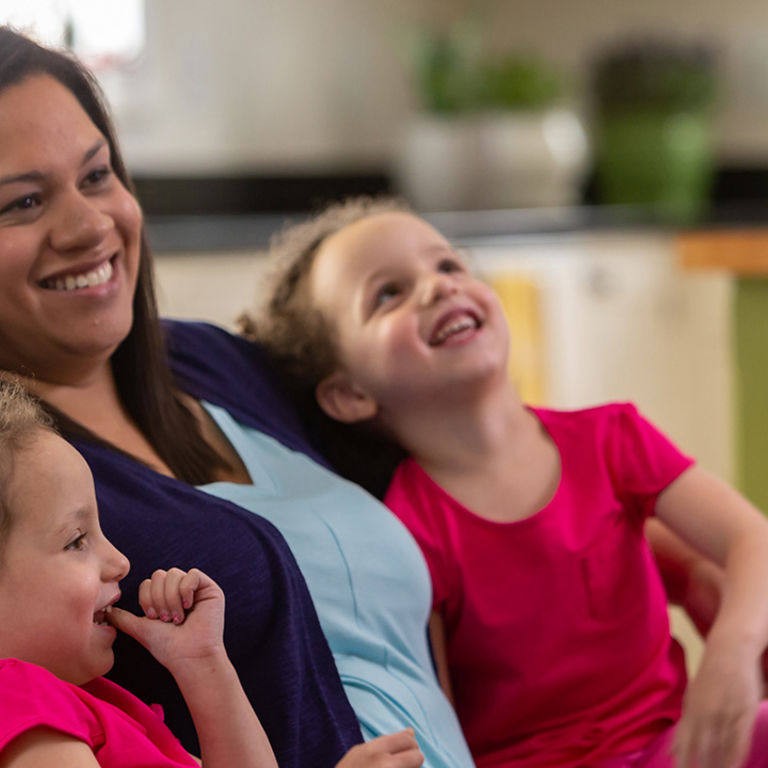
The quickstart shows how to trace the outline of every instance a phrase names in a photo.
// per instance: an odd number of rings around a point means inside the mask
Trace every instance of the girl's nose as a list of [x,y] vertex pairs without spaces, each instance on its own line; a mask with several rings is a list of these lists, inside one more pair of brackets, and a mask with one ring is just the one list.
[[51,246],[61,252],[94,247],[101,242],[114,225],[112,218],[100,210],[92,199],[85,196],[79,190],[73,192],[62,204],[57,212],[57,218],[51,229],[50,236]]
[[431,305],[447,297],[452,295],[458,290],[455,281],[449,273],[438,272],[430,275],[425,280],[422,295],[422,301],[425,306]]
[[106,543],[109,548],[105,568],[105,581],[119,581],[126,577],[130,569],[130,563],[126,556],[109,542]]

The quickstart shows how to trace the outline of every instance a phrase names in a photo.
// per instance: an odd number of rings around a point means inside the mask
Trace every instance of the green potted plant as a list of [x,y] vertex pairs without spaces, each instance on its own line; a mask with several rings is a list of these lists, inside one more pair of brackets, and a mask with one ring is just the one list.
[[601,202],[617,204],[653,205],[663,214],[674,219],[687,220],[701,213],[706,207],[713,170],[712,116],[716,97],[716,69],[714,52],[707,46],[668,40],[634,40],[604,51],[594,62],[592,84],[596,113],[595,148],[595,168],[598,194]]
[[563,75],[542,57],[518,52],[492,53],[482,48],[482,27],[464,22],[445,32],[422,35],[418,48],[413,75],[420,109],[410,122],[400,152],[397,173],[400,189],[416,206],[426,210],[570,205],[578,198],[581,179],[586,168],[587,142],[580,120],[564,104],[567,89]]

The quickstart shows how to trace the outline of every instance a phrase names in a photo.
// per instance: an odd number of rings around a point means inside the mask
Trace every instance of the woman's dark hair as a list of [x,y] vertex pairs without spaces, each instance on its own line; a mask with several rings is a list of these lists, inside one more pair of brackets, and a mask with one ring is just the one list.
[[[118,393],[125,408],[162,459],[179,479],[195,484],[212,481],[214,469],[228,466],[226,461],[210,447],[200,434],[194,417],[175,395],[172,375],[168,365],[164,341],[155,298],[153,267],[146,231],[142,229],[140,262],[133,304],[133,322],[130,332],[115,351],[112,362]],[[106,102],[95,78],[73,55],[42,46],[5,25],[0,30],[0,92],[35,75],[47,75],[57,80],[74,95],[91,120],[108,141],[113,171],[129,192],[135,196],[135,191],[124,164]],[[112,446],[49,404],[44,403],[59,431],[68,438]]]

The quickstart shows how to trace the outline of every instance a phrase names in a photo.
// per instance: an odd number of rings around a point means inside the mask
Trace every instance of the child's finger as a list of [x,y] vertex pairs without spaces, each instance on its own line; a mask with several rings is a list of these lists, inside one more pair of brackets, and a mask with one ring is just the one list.
[[119,630],[135,638],[141,634],[140,627],[141,619],[130,612],[113,606],[109,613],[109,623]]
[[195,594],[198,589],[211,580],[198,569],[194,568],[184,574],[179,584],[179,594],[182,604],[183,609],[189,610],[193,607],[195,600]]
[[404,730],[390,734],[383,735],[370,740],[367,744],[369,748],[379,753],[384,753],[392,755],[419,748],[412,727]]
[[158,615],[152,599],[151,579],[144,579],[139,586],[138,599],[140,605],[143,611],[148,618],[153,619],[157,618]]
[[412,727],[401,731],[384,735],[372,740],[367,744],[379,752],[387,755],[386,765],[390,768],[417,768],[422,765],[424,759],[419,747]]
[[424,758],[418,747],[399,752],[396,754],[392,755],[388,764],[389,768],[418,768],[423,764]]
[[164,601],[168,617],[173,623],[178,624],[182,622],[184,618],[184,609],[182,603],[182,598],[180,592],[180,586],[187,573],[179,568],[171,568],[166,572],[165,576],[162,580],[164,595]]
[[[154,616],[165,622],[171,621],[172,610],[169,604],[168,599],[169,591],[167,581],[179,583],[180,578],[173,573],[174,568],[169,571],[158,569],[152,573],[149,582],[149,598],[148,602],[149,606],[154,612]],[[152,617],[148,611],[147,615]]]

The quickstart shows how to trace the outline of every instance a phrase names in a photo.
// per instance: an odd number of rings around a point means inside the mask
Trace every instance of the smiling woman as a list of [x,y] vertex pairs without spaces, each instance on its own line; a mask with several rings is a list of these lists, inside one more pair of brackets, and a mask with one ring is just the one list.
[[[48,75],[38,75],[0,93],[0,143],[5,150],[0,155],[0,247],[4,254],[3,282],[0,291],[0,366],[8,370],[19,370],[22,363],[31,364],[44,381],[74,374],[69,368],[77,362],[71,357],[73,340],[81,348],[106,360],[131,327],[133,295],[139,266],[141,237],[141,217],[137,202],[113,172],[107,140],[89,118],[70,90]],[[27,343],[34,341],[35,360],[29,361]],[[19,338],[25,339],[23,351],[17,348]],[[58,371],[56,378],[46,375],[52,369]]]

